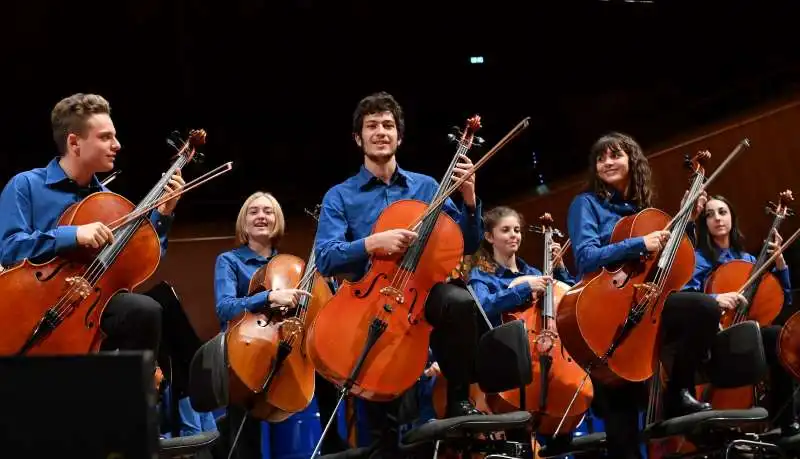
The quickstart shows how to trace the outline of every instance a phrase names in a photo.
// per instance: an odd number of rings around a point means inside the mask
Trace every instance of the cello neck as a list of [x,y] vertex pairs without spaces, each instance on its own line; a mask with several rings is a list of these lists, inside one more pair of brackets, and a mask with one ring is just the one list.
[[177,158],[170,167],[150,190],[140,203],[136,206],[135,211],[139,211],[152,205],[165,195],[165,187],[177,170],[181,169],[193,159],[196,152],[196,146],[204,143],[206,135],[205,130],[193,130],[184,144],[178,151]]
[[[563,236],[560,232],[552,227],[552,217],[549,213],[545,213],[540,218],[541,226],[537,226],[531,227],[531,231],[540,232],[544,235],[544,253],[542,267],[542,275],[553,277],[553,261],[552,248],[554,235]],[[554,304],[554,281],[546,284],[543,297],[542,310],[543,323],[549,323],[548,319],[555,319]]]
[[138,217],[130,220],[113,230],[116,239],[110,244],[105,246],[98,255],[97,261],[108,267],[127,244],[130,239],[147,218],[147,213],[142,211],[156,204],[165,194],[165,187],[175,172],[191,161],[196,152],[195,147],[204,143],[206,134],[204,130],[192,130],[189,138],[178,152],[177,158],[168,170],[157,182],[136,206],[130,214],[142,213]]
[[[542,271],[545,276],[553,276],[552,244],[553,238],[552,229],[547,228],[544,233],[544,257]],[[554,312],[553,282],[548,282],[545,287],[543,298],[543,309],[542,314],[545,319],[555,319]]]
[[[770,258],[769,249],[769,243],[774,240],[774,236],[785,219],[793,213],[788,206],[793,199],[791,190],[786,190],[780,194],[779,200],[777,205],[770,202],[766,209],[768,213],[775,215],[771,226],[763,243],[761,249],[752,269],[751,273],[758,271]],[[760,281],[761,275],[744,291],[743,295],[748,300],[748,304],[753,302],[752,301]]]
[[[691,217],[691,212],[683,210],[688,205],[690,209],[694,204],[688,202],[683,204],[678,216],[672,220],[671,224],[668,228],[670,231],[670,236],[667,243],[662,251],[658,261],[658,266],[659,270],[670,270],[676,256]],[[704,187],[705,177],[705,170],[701,163],[707,161],[710,157],[710,153],[706,151],[699,153],[691,162],[691,166],[693,170],[692,182],[687,197],[699,196],[700,190]]]
[[405,270],[413,272],[421,257],[425,246],[431,234],[443,206],[446,201],[444,198],[448,193],[454,169],[461,155],[467,155],[473,144],[475,133],[480,127],[480,117],[476,115],[467,120],[465,128],[458,142],[458,146],[443,178],[440,182],[436,193],[419,224],[417,240],[411,245],[402,258],[401,265]]

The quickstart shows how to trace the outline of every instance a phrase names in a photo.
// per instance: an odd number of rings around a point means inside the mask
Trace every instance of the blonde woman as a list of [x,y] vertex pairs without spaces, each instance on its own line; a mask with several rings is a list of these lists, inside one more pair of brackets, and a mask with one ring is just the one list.
[[[301,295],[309,293],[296,289],[266,290],[248,297],[249,282],[255,272],[270,261],[277,253],[277,246],[285,231],[285,222],[283,213],[280,205],[272,194],[264,192],[255,192],[246,199],[239,212],[236,222],[235,231],[239,247],[223,253],[217,257],[215,267],[215,296],[216,312],[223,331],[227,328],[227,323],[244,311],[256,311],[272,304],[295,307]],[[260,422],[246,422],[243,427],[235,452],[231,457],[242,459],[261,459],[261,429]],[[246,415],[246,411],[234,406],[228,406],[228,414],[231,443],[235,437],[242,419]]]
[[285,232],[285,220],[279,203],[270,193],[256,192],[246,199],[239,212],[236,223],[236,236],[240,246],[232,250],[220,254],[217,258],[215,266],[215,286],[216,312],[224,331],[228,322],[244,311],[255,311],[269,304],[275,304],[283,306],[295,306],[303,293],[310,296],[307,292],[295,289],[267,290],[247,297],[250,279],[255,272],[270,261],[277,253],[277,245]]

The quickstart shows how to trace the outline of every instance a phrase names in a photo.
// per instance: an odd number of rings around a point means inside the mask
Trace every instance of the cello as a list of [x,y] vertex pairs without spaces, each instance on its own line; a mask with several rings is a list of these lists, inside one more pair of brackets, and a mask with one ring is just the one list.
[[40,264],[26,260],[0,274],[0,291],[6,300],[0,307],[0,322],[15,326],[7,326],[0,343],[0,355],[48,355],[81,354],[98,351],[104,337],[100,324],[100,319],[109,300],[118,292],[131,291],[150,277],[158,266],[161,256],[160,239],[145,213],[166,201],[188,190],[186,186],[178,193],[165,195],[164,188],[174,172],[189,163],[195,155],[196,147],[205,143],[206,133],[202,130],[193,130],[172,165],[138,205],[115,193],[108,191],[95,192],[67,208],[58,220],[57,225],[79,225],[97,222],[105,223],[114,233],[114,241],[99,249],[81,248]]
[[[458,224],[448,215],[440,212],[445,199],[437,199],[444,194],[447,181],[443,179],[434,198],[435,207],[416,200],[402,200],[393,203],[382,212],[374,226],[374,233],[411,226],[416,218],[423,215],[418,238],[403,254],[373,254],[369,272],[356,282],[344,281],[336,295],[322,308],[309,336],[311,357],[321,375],[333,383],[345,386],[353,394],[372,401],[387,401],[396,398],[412,385],[424,371],[427,362],[430,327],[425,321],[423,308],[430,289],[438,282],[443,282],[458,264],[463,253],[464,241]],[[480,127],[480,118],[476,116],[468,120],[445,176],[450,177],[460,155],[468,153],[475,133]]]
[[[410,199],[397,201],[388,206],[377,219],[373,229],[374,234],[394,228],[408,228],[418,232],[418,237],[403,254],[376,253],[372,255],[368,272],[358,282],[344,281],[335,295],[321,310],[309,333],[309,352],[318,372],[329,381],[341,387],[339,402],[349,393],[371,401],[388,401],[396,398],[415,383],[424,370],[427,362],[431,327],[424,319],[424,305],[431,287],[446,279],[458,264],[463,252],[464,242],[459,226],[450,216],[441,212],[445,200],[504,144],[529,124],[526,118],[463,176],[447,187],[448,180],[443,180],[430,204]],[[477,116],[468,120],[457,149],[444,178],[450,177],[460,155],[468,153],[475,132],[481,124]]]
[[[770,259],[769,243],[781,224],[792,212],[788,207],[793,199],[791,189],[780,193],[778,204],[768,204],[767,211],[775,216],[755,264],[744,260],[731,260],[719,266],[709,275],[704,288],[705,293],[714,294],[739,291],[755,271],[759,270]],[[749,320],[755,320],[761,327],[770,325],[780,312],[784,302],[784,294],[782,286],[776,276],[770,272],[764,272],[749,284],[741,293],[747,300],[747,304],[739,305],[732,311],[723,311],[720,328],[725,329],[735,324]],[[699,385],[702,400],[710,402],[716,409],[742,409],[751,407],[755,400],[755,386],[750,386],[731,388],[713,388],[709,385]]]
[[663,210],[647,208],[619,220],[614,227],[609,243],[615,243],[629,238],[640,237],[655,231],[666,229],[671,231],[667,242],[659,252],[613,266],[606,266],[593,273],[588,273],[564,295],[559,306],[556,321],[564,346],[570,354],[591,376],[609,386],[617,385],[626,381],[637,382],[646,380],[652,376],[658,363],[656,346],[661,314],[665,300],[670,293],[680,290],[691,278],[695,264],[694,249],[685,232],[696,199],[718,174],[750,142],[745,139],[732,152],[709,179],[705,180],[705,162],[711,157],[708,151],[701,151],[685,164],[691,169],[693,177],[687,197],[677,215],[671,219]]
[[[279,422],[304,409],[309,405],[314,395],[315,385],[315,369],[308,355],[305,342],[306,332],[315,319],[320,308],[332,297],[333,293],[325,280],[316,270],[313,248],[307,263],[298,257],[288,254],[278,254],[253,274],[250,281],[248,296],[269,289],[295,288],[311,292],[312,298],[303,296],[291,313],[269,308],[259,312],[245,311],[231,321],[225,333],[225,340],[229,364],[230,384],[230,402],[248,409],[255,418],[271,422]],[[318,221],[319,209],[318,205],[314,212],[305,211]]]
[[[769,203],[766,210],[775,217],[755,263],[742,260],[731,260],[717,267],[710,275],[703,290],[710,294],[738,291],[747,281],[754,271],[758,270],[770,257],[768,244],[784,220],[793,213],[788,206],[793,201],[792,190],[787,190],[779,194],[778,204]],[[782,286],[775,275],[770,272],[764,272],[759,278],[751,283],[742,293],[749,303],[738,307],[733,313],[725,311],[721,321],[722,328],[727,328],[734,324],[747,320],[755,320],[762,326],[770,325],[780,312],[784,302],[784,294]]]
[[[592,382],[583,383],[586,373],[569,355],[560,343],[555,321],[555,312],[563,296],[570,288],[566,283],[555,280],[547,285],[542,298],[535,297],[532,303],[521,310],[503,313],[503,322],[522,320],[528,332],[531,352],[533,383],[525,387],[524,401],[520,399],[520,391],[516,389],[490,395],[488,400],[493,412],[499,413],[522,409],[535,413],[534,430],[540,433],[556,435],[574,430],[590,407],[593,396]],[[554,236],[563,236],[561,232],[553,227],[552,217],[548,212],[540,217],[541,226],[531,229],[544,235],[544,258],[542,270],[544,276],[552,276],[554,268],[552,246]],[[577,396],[572,403],[573,394],[577,392]],[[559,423],[562,418],[566,418],[563,424]],[[564,248],[558,258],[563,256]]]

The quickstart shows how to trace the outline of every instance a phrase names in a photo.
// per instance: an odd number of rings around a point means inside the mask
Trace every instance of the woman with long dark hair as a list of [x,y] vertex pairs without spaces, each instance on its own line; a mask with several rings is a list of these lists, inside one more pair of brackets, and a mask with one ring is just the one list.
[[[651,206],[654,194],[650,165],[638,143],[628,135],[613,132],[598,139],[592,147],[589,156],[588,188],[573,199],[568,212],[568,231],[573,245],[578,278],[607,266],[637,259],[650,253],[656,253],[663,249],[670,235],[669,231],[655,231],[642,237],[629,238],[620,242],[610,243],[612,231],[619,220]],[[681,358],[677,359],[667,375],[670,382],[664,395],[664,415],[668,418],[711,409],[709,403],[702,403],[694,398],[695,371],[705,357],[717,332],[721,315],[717,302],[707,295],[695,292],[678,292],[670,295],[665,302],[661,318],[661,331],[664,344],[668,346],[675,345]],[[639,411],[646,394],[644,383],[628,383],[613,387],[605,386],[594,379],[594,411],[605,420],[609,456],[623,459],[642,458],[637,440],[639,429]],[[702,211],[706,196],[700,195],[692,212],[692,220]]]
[[[683,289],[687,291],[703,291],[707,279],[718,266],[733,260],[742,260],[755,263],[757,258],[744,250],[743,235],[739,229],[736,212],[730,202],[724,196],[714,195],[709,198],[705,205],[705,212],[697,218],[697,236],[696,263],[693,277]],[[784,437],[800,433],[793,399],[793,380],[780,363],[777,353],[777,342],[781,328],[780,324],[760,328],[765,355],[770,371],[771,393],[769,411]],[[792,304],[791,287],[789,269],[782,254],[776,258],[772,273],[777,276],[784,291],[784,307]],[[717,301],[721,308],[731,309],[747,300],[736,291],[709,295]],[[775,231],[771,236],[768,251],[771,255],[780,245],[783,238]]]

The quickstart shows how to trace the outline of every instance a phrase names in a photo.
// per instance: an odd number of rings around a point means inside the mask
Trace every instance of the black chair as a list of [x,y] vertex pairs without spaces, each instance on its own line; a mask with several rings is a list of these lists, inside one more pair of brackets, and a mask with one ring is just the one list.
[[[762,408],[757,407],[743,410],[715,410],[687,415],[653,423],[645,427],[641,440],[648,442],[661,441],[671,437],[685,437],[698,448],[698,452],[670,455],[670,459],[701,457],[727,457],[740,447],[749,451],[756,449],[762,454],[773,453],[778,450],[776,444],[763,441],[758,435],[742,432],[742,426],[768,420],[768,411]],[[711,357],[703,370],[703,377],[714,386],[725,388],[756,384],[765,376],[767,369],[758,323],[750,321],[734,325],[718,333],[711,351]],[[605,433],[597,433],[573,439],[570,445],[557,448],[543,448],[539,455],[544,458],[555,458],[570,455],[580,456],[604,451],[606,442]]]
[[216,443],[220,436],[219,431],[212,431],[208,432],[202,432],[196,435],[168,438],[159,440],[159,458],[166,459],[182,459],[186,458],[209,459],[213,457],[211,450],[212,446]]
[[[487,454],[487,458],[497,454],[506,457],[525,457],[531,455],[531,445],[510,441],[480,438],[497,432],[527,427],[531,420],[531,414],[524,410],[496,415],[475,415],[433,420],[406,433],[401,439],[400,450],[411,456],[425,456],[429,452],[445,447],[460,452],[465,459],[475,453]],[[483,392],[492,393],[522,388],[533,381],[530,349],[526,330],[522,321],[512,321],[491,330],[482,336],[479,344],[476,368],[477,383]]]

